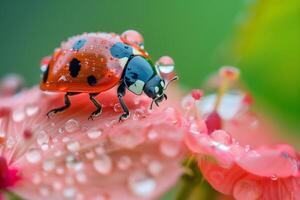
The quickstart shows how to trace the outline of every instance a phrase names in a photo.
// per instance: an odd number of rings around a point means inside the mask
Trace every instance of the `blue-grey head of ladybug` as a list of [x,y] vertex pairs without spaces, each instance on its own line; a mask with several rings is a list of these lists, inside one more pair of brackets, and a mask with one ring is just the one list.
[[[143,92],[153,100],[151,107],[154,102],[158,107],[158,103],[162,101],[168,97],[164,92],[166,89],[168,84],[165,83],[165,82],[158,72],[156,68],[150,60],[140,55],[134,55],[132,47],[124,43],[118,42],[111,47],[110,51],[112,56],[121,60],[122,59],[126,58],[126,66],[125,64],[121,82],[124,83],[128,90],[140,96]],[[170,82],[177,79],[177,77],[174,77]]]

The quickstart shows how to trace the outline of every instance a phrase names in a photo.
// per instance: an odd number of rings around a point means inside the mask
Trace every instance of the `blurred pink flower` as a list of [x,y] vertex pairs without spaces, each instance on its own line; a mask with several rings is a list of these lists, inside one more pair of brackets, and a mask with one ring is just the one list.
[[[279,134],[269,126],[264,118],[254,115],[249,109],[249,103],[253,102],[248,94],[237,92],[225,93],[218,108],[214,111],[214,104],[216,101],[216,95],[211,95],[203,98],[197,102],[197,110],[200,110],[201,116],[196,120],[191,118],[189,132],[185,136],[185,140],[188,147],[198,159],[198,165],[206,180],[218,191],[227,195],[232,195],[235,199],[248,200],[254,199],[275,200],[287,199],[292,200],[300,199],[300,159],[299,155],[290,145],[282,144],[282,139],[278,138]],[[207,126],[207,121],[211,113],[216,113],[220,118],[222,125],[217,119],[215,123],[218,123],[216,127],[221,126],[220,129],[210,132]],[[185,102],[192,101],[192,96],[185,97]],[[215,122],[210,120],[209,124]]]
[[24,90],[16,95],[9,97],[0,97],[0,180],[10,181],[10,175],[15,176],[17,171],[20,176],[19,180],[13,179],[13,187],[6,187],[12,184],[4,182],[4,188],[0,188],[9,190],[23,198],[32,200],[39,199],[90,199],[94,200],[119,199],[150,199],[157,198],[169,189],[176,181],[182,171],[180,162],[183,158],[185,151],[182,138],[185,124],[179,108],[171,94],[169,100],[161,104],[160,109],[148,110],[151,101],[144,96],[135,96],[128,93],[125,99],[132,113],[130,119],[119,123],[118,118],[122,111],[115,90],[111,90],[99,95],[99,100],[103,106],[103,113],[93,121],[88,119],[89,114],[94,108],[85,94],[71,97],[72,105],[70,109],[49,119],[46,116],[46,112],[62,104],[63,98],[62,94],[41,92],[37,87],[29,90]]

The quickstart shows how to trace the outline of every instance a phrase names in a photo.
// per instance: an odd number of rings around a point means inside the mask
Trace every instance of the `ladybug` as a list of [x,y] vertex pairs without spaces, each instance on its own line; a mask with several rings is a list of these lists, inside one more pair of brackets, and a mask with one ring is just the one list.
[[[40,89],[44,91],[64,92],[64,106],[50,110],[47,114],[48,117],[65,110],[71,106],[69,96],[76,95],[82,93],[88,93],[91,101],[97,109],[91,113],[89,119],[93,119],[101,113],[102,109],[101,104],[94,98],[100,93],[110,89],[117,85],[117,95],[121,106],[124,112],[119,118],[120,121],[129,117],[130,112],[123,99],[125,95],[126,89],[137,95],[144,93],[153,100],[150,107],[151,109],[154,102],[158,106],[160,102],[168,98],[164,92],[168,85],[161,76],[156,66],[152,63],[148,54],[144,49],[143,37],[136,31],[131,30],[125,32],[120,36],[114,33],[86,33],[69,38],[66,42],[62,42],[60,48],[55,49],[53,55],[45,58],[41,61],[42,78]],[[177,79],[175,76],[170,82]]]

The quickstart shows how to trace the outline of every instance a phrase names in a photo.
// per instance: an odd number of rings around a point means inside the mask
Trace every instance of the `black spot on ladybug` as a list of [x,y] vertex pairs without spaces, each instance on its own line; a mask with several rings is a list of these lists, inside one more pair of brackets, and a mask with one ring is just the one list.
[[69,66],[70,75],[74,78],[78,76],[81,66],[81,64],[79,60],[75,58],[74,58],[70,61]]
[[97,80],[95,76],[91,75],[87,77],[87,81],[90,86],[93,86],[97,84]]
[[74,50],[78,51],[83,47],[87,40],[85,39],[79,39],[79,40],[75,42],[72,48]]
[[49,73],[49,67],[48,65],[46,69],[43,73],[43,82],[45,83],[47,81]]

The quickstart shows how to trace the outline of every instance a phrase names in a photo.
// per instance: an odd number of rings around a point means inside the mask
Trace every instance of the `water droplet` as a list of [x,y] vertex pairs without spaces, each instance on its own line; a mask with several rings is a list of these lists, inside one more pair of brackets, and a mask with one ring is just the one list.
[[14,110],[12,114],[12,117],[15,122],[22,122],[20,121],[24,120],[25,116],[24,110],[20,109],[16,109],[18,110]]
[[65,176],[65,181],[66,185],[73,185],[74,184],[74,180],[72,176],[73,175],[69,175],[69,174]]
[[179,143],[175,141],[162,141],[160,145],[160,152],[164,155],[168,157],[174,157],[178,155],[180,151],[181,147],[180,148],[180,143]]
[[100,194],[96,196],[91,200],[109,200],[110,199],[108,195]]
[[58,131],[60,134],[64,133],[64,128],[59,128]]
[[245,149],[244,147],[245,151],[245,152],[249,152],[251,149],[250,145],[245,145]]
[[66,143],[70,141],[70,138],[68,137],[63,137],[62,142]]
[[217,130],[211,133],[211,138],[215,141],[219,143],[224,145],[228,145],[232,144],[232,139],[230,135],[226,132],[222,130]]
[[49,149],[49,145],[44,143],[44,144],[41,145],[41,150],[43,151],[47,151]]
[[74,141],[67,144],[67,149],[71,152],[78,152],[80,149],[80,143],[78,141]]
[[122,38],[128,42],[133,43],[141,47],[142,49],[144,45],[144,40],[141,34],[138,32],[134,30],[128,30],[124,32],[121,35]]
[[131,149],[141,144],[145,141],[145,136],[142,131],[143,129],[143,127],[134,127],[136,128],[128,127],[124,127],[118,132],[111,132],[111,134],[109,134],[111,141],[117,145],[122,147]]
[[236,200],[237,199],[257,199],[260,197],[262,190],[261,192],[261,187],[255,182],[251,180],[242,179],[236,183],[234,187],[233,194]]
[[9,149],[13,147],[16,143],[15,139],[13,137],[9,136],[7,139],[6,143],[6,147]]
[[32,180],[33,184],[37,185],[41,183],[41,176],[38,174],[33,174]]
[[49,188],[45,186],[41,186],[39,189],[40,194],[43,196],[49,196]]
[[72,198],[76,195],[76,191],[75,188],[71,187],[64,189],[63,193],[64,197],[68,198]]
[[37,142],[40,146],[44,144],[48,144],[49,140],[49,138],[48,134],[44,131],[43,130],[39,132],[37,138]]
[[90,160],[94,159],[95,157],[95,155],[93,151],[88,151],[90,152],[86,152],[85,157]]
[[148,165],[148,172],[153,175],[156,176],[160,174],[163,168],[162,164],[158,161],[156,160],[151,161]]
[[278,180],[278,176],[274,175],[273,175],[269,178],[274,181]]
[[157,65],[159,66],[159,69],[162,73],[167,74],[168,74],[174,71],[174,62],[172,58],[168,56],[163,56],[157,61]]
[[26,154],[26,158],[29,163],[36,163],[40,161],[41,159],[41,154],[39,150],[35,148],[31,148],[31,150],[30,148]]
[[55,167],[55,162],[52,160],[47,160],[45,161],[44,161],[43,165],[43,169],[46,171],[52,171]]
[[156,184],[157,186],[155,179],[147,174],[146,173],[137,171],[130,175],[128,179],[128,184],[130,191],[134,194],[138,196],[146,197],[150,195],[156,188]]
[[85,183],[87,180],[87,178],[85,174],[86,173],[80,172],[76,174],[76,180],[80,183]]
[[142,119],[140,118],[145,118],[146,116],[145,110],[143,109],[136,109],[133,113],[133,118],[132,116],[133,120],[137,120],[135,121]]
[[102,134],[102,130],[91,130],[87,132],[88,137],[91,139],[95,139],[101,136]]
[[120,104],[121,103],[116,103],[113,108],[116,113],[120,113],[123,112],[122,108]]
[[36,105],[28,105],[25,109],[25,111],[27,115],[28,117],[29,115],[29,117],[34,115],[38,113],[39,109],[40,108]]
[[93,165],[95,170],[100,173],[105,175],[110,173],[112,170],[112,162],[111,158],[107,155],[103,154],[104,155],[98,156],[96,160],[94,160]]
[[150,130],[147,135],[148,137],[148,139],[153,140],[157,139],[158,137],[158,133],[154,130]]
[[76,171],[81,171],[83,168],[83,162],[82,162],[73,155],[69,155],[67,156],[66,156],[65,160],[67,168],[72,169]]
[[132,162],[131,158],[128,156],[121,156],[118,161],[117,164],[118,168],[121,170],[126,170],[131,166]]
[[62,189],[62,185],[61,182],[57,181],[54,181],[52,184],[53,189],[57,191]]
[[64,168],[63,167],[60,167],[56,168],[56,173],[60,175],[62,175],[64,172]]
[[79,128],[79,124],[75,119],[72,119],[68,120],[65,124],[65,130],[70,133],[77,131]]

